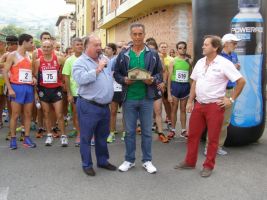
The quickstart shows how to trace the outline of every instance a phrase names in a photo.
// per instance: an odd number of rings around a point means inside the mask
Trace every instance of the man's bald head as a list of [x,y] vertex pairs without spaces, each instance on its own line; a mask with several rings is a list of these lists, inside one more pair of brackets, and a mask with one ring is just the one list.
[[88,56],[94,59],[97,59],[102,52],[101,43],[101,41],[99,37],[95,35],[92,34],[85,38],[84,46],[85,52]]

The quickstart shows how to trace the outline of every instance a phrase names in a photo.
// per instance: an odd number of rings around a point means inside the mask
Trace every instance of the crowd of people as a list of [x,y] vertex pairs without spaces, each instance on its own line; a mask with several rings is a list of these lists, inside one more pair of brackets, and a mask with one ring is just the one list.
[[[194,67],[191,56],[187,52],[187,43],[183,41],[176,42],[176,50],[168,48],[168,44],[161,40],[159,44],[151,37],[146,39],[145,28],[144,24],[131,24],[130,29],[131,42],[119,41],[115,43],[109,43],[102,49],[100,38],[94,35],[90,35],[84,38],[73,38],[71,42],[72,46],[67,48],[64,53],[60,51],[60,44],[53,38],[49,32],[43,32],[40,37],[41,48],[34,48],[32,35],[22,34],[18,37],[14,36],[8,36],[4,39],[0,38],[0,114],[7,106],[9,119],[9,132],[5,138],[10,141],[10,149],[14,150],[18,148],[16,133],[21,132],[19,140],[23,141],[23,146],[30,148],[35,148],[36,144],[30,135],[31,129],[37,128],[35,138],[46,137],[45,146],[51,146],[55,138],[60,138],[62,148],[69,145],[68,137],[75,137],[75,146],[80,147],[83,171],[90,176],[95,176],[91,155],[91,146],[95,144],[97,166],[109,170],[117,170],[109,161],[108,143],[114,142],[118,132],[116,128],[118,111],[122,110],[123,130],[120,137],[125,143],[125,157],[123,163],[118,167],[118,171],[125,172],[135,166],[136,134],[141,134],[141,143],[143,167],[150,173],[156,173],[157,169],[152,163],[152,129],[158,134],[158,140],[165,144],[172,140],[176,135],[187,140],[187,153],[184,161],[175,166],[176,169],[191,169],[196,167],[199,140],[207,127],[207,139],[205,151],[206,158],[201,173],[202,178],[210,176],[215,164],[216,154],[224,155],[228,153],[222,147],[227,135],[227,128],[231,114],[231,106],[241,92],[245,82],[239,71],[240,66],[234,50],[239,39],[234,34],[227,34],[221,38],[217,36],[209,35],[204,38],[203,47],[203,58],[198,61]],[[73,130],[68,134],[66,128],[69,111],[72,113],[73,125]],[[127,73],[137,69],[137,78],[130,77]],[[178,109],[180,114],[180,130],[176,127]],[[149,74],[149,78],[138,78],[142,73]],[[192,113],[187,127],[187,112]],[[168,131],[164,132],[163,123],[167,123]],[[3,127],[2,115],[0,115],[0,126]],[[163,120],[162,104],[166,113]]]

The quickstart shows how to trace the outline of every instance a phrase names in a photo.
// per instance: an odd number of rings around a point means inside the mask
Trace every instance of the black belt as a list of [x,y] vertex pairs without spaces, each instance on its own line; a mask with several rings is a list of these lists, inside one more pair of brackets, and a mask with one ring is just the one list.
[[78,97],[80,98],[91,104],[101,107],[103,107],[104,108],[108,106],[110,104],[101,104],[91,100],[86,99],[80,96]]
[[228,87],[225,89],[233,89],[235,87]]

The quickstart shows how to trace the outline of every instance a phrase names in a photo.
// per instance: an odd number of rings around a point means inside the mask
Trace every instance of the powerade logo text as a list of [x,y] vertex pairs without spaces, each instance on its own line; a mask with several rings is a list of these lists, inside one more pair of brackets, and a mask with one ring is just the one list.
[[263,33],[263,27],[232,27],[232,33]]

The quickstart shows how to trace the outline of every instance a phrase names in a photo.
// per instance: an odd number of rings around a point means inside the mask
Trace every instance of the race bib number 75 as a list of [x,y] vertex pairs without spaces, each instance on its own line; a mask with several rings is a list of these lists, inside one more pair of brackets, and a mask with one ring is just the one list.
[[42,70],[43,83],[57,83],[57,70],[44,70],[43,72]]

